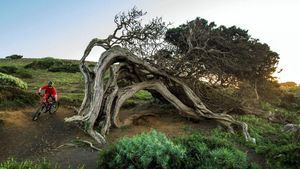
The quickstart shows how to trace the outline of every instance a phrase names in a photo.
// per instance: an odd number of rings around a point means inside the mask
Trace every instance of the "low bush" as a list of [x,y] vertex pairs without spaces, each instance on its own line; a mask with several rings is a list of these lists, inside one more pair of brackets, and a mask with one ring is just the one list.
[[0,68],[0,72],[3,73],[8,74],[12,74],[17,72],[18,68],[14,66],[1,66]]
[[15,75],[20,78],[31,79],[33,78],[32,74],[28,73],[30,72],[22,71],[18,71]]
[[51,72],[62,72],[73,73],[80,72],[79,65],[77,64],[71,63],[73,62],[58,59],[50,58],[52,57],[49,57],[45,58],[36,60],[29,64],[25,65],[25,67],[23,68],[30,69],[43,69],[47,70]]
[[15,54],[13,55],[7,56],[4,58],[11,59],[20,59],[24,56]]
[[119,141],[108,149],[103,151],[100,156],[99,168],[135,168],[139,169],[142,168],[146,169],[159,168],[181,168],[180,164],[184,158],[185,153],[185,149],[179,145],[176,145],[163,134],[153,130],[147,134],[144,133],[130,138],[124,138]]
[[163,134],[152,130],[150,133],[138,135],[131,138],[122,139],[108,149],[103,151],[100,155],[99,168],[134,168],[138,169],[143,168],[180,168],[184,169],[203,168],[207,168],[214,169],[218,168],[229,169],[237,169],[258,168],[260,167],[249,163],[246,154],[236,148],[229,142],[225,139],[215,136],[208,137],[200,134],[194,134],[189,136],[178,138],[172,141]]
[[48,71],[53,72],[64,72],[73,73],[80,72],[79,65],[77,64],[64,64],[60,65],[56,65],[49,68]]
[[53,57],[49,57],[45,58],[36,60],[29,64],[25,65],[25,67],[23,68],[30,69],[28,68],[33,69],[48,69],[53,66],[60,65],[64,64],[63,63],[61,60],[52,58]]
[[234,169],[243,169],[250,168],[252,164],[249,164],[246,154],[234,147],[234,145],[225,138],[219,137],[221,135],[204,136],[200,134],[194,134],[189,136],[183,137],[175,140],[176,143],[182,146],[186,149],[186,154],[185,159],[182,167],[187,169],[192,168],[213,168]]
[[27,83],[24,82],[20,79],[16,77],[2,73],[0,73],[0,87],[12,87],[22,89],[27,89]]
[[11,87],[4,87],[6,88],[0,87],[0,109],[6,109],[18,107],[32,106],[36,104],[40,97],[35,94],[28,92],[22,90],[17,88]]
[[133,97],[135,99],[141,100],[145,101],[153,99],[153,98],[150,92],[149,92],[145,90],[141,90],[136,93],[135,94]]
[[300,97],[297,97],[296,94],[297,90],[293,91],[295,92],[286,92],[282,95],[280,99],[281,101],[279,106],[285,109],[290,110],[295,110],[300,109]]
[[256,117],[252,115],[248,115],[246,116],[240,116],[240,120],[245,122],[249,124],[249,129],[251,136],[257,139],[256,144],[245,144],[250,147],[255,148],[256,152],[266,157],[266,164],[268,168],[297,168],[300,164],[299,165],[300,153],[300,142],[295,141],[293,133],[287,133],[282,131],[282,125],[268,122],[268,121],[259,117]]
[[268,158],[268,159],[267,163],[274,168],[286,168],[295,169],[299,167],[300,165],[300,143],[296,144],[290,144],[274,147],[267,156]]

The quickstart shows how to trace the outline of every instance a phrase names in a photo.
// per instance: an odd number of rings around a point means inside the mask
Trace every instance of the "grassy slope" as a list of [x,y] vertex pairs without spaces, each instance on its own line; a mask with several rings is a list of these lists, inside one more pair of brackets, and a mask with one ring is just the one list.
[[[76,100],[77,99],[82,100],[84,95],[84,84],[83,77],[80,73],[76,73],[54,72],[48,72],[47,70],[43,70],[37,69],[38,70],[30,69],[25,69],[24,66],[32,62],[37,59],[19,59],[15,60],[7,59],[0,59],[0,67],[3,66],[16,66],[18,69],[18,71],[26,72],[32,75],[34,77],[32,78],[22,78],[22,80],[28,83],[28,91],[33,92],[33,93],[37,91],[39,87],[47,83],[48,80],[52,80],[55,84],[56,87],[58,91],[58,96],[61,98],[65,99]],[[80,62],[79,61],[73,61],[71,62],[78,63]]]
[[[238,116],[237,118],[248,123],[249,125],[251,135],[257,139],[257,144],[253,145],[244,142],[242,135],[234,135],[226,134],[220,131],[210,133],[217,135],[239,146],[246,146],[267,158],[266,161],[265,167],[277,168],[281,168],[281,164],[276,164],[276,162],[283,161],[283,164],[288,168],[293,168],[293,164],[290,166],[284,162],[289,163],[294,160],[287,156],[280,155],[288,152],[296,150],[295,146],[300,147],[299,143],[295,142],[292,135],[288,134],[283,134],[281,130],[284,124],[278,124],[267,121],[264,117],[260,117],[245,115],[247,116]],[[84,87],[82,74],[80,73],[49,72],[46,70],[42,70],[24,69],[23,67],[33,61],[35,59],[24,59],[16,60],[0,59],[0,66],[16,66],[21,71],[26,72],[34,76],[30,79],[23,78],[21,79],[28,83],[28,91],[35,92],[38,88],[49,80],[54,81],[60,97],[64,99],[74,100],[83,98],[83,94]],[[293,123],[300,123],[299,112],[289,112],[282,109],[277,114],[286,118]],[[149,93],[142,91],[127,101],[133,106],[142,100],[150,100]],[[275,108],[264,106],[265,110],[275,112]],[[293,158],[297,156],[297,152],[294,152]],[[75,63],[79,61],[72,61]]]

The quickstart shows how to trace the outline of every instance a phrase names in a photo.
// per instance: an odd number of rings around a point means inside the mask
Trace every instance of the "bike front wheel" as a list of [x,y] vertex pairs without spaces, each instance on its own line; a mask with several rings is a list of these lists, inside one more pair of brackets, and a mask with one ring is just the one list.
[[38,108],[34,115],[32,119],[34,121],[36,121],[40,115],[41,114],[46,112],[47,110],[46,111],[46,107],[47,106],[43,105],[39,108]]

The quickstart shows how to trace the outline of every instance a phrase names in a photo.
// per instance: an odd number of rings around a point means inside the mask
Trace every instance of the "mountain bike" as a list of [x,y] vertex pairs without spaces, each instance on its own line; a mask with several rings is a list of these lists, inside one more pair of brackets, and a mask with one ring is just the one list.
[[41,102],[41,104],[33,116],[32,120],[35,121],[36,121],[41,114],[44,113],[54,114],[57,110],[59,106],[59,102],[55,101],[54,97],[50,95],[48,99],[48,102]]

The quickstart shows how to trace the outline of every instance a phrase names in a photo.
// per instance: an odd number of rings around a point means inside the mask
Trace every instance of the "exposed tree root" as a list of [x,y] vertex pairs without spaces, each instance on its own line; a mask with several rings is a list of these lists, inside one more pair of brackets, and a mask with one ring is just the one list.
[[55,148],[56,149],[57,149],[67,146],[78,146],[78,143],[83,143],[87,145],[91,148],[98,151],[101,151],[101,149],[93,145],[93,143],[89,141],[85,140],[76,140],[76,143],[69,143],[63,144]]

